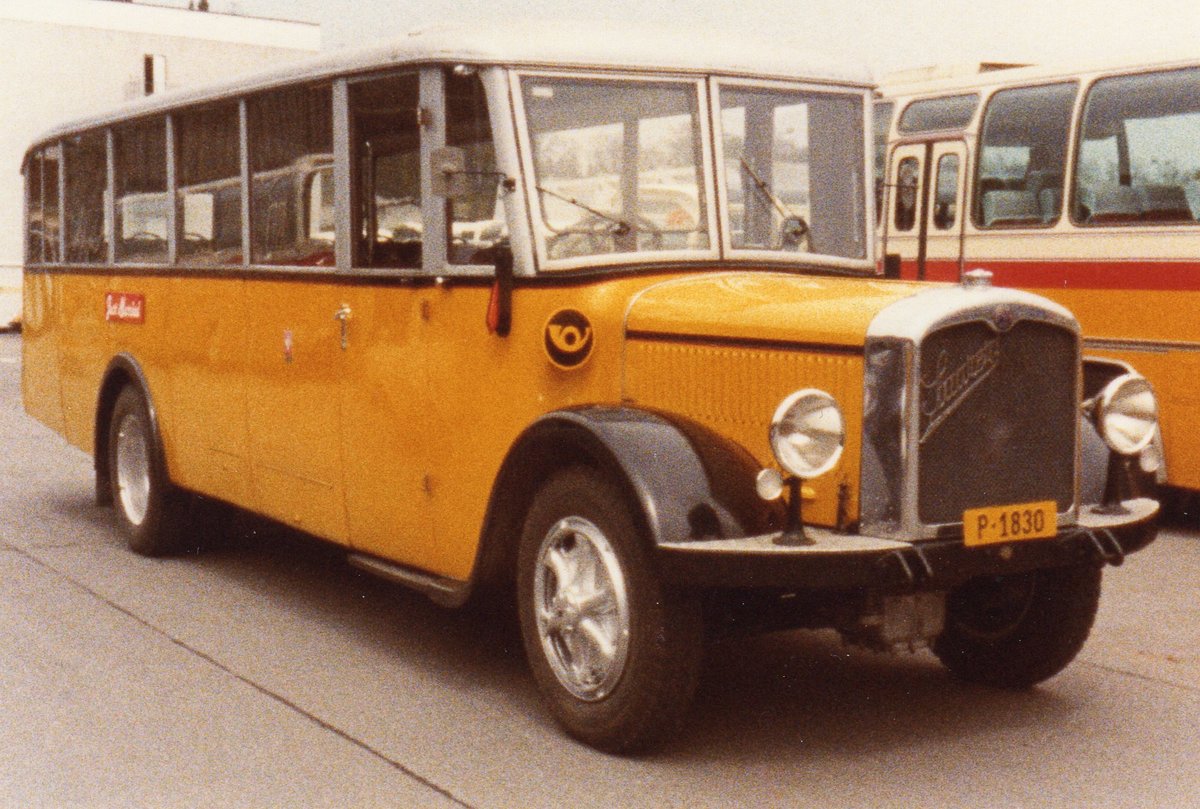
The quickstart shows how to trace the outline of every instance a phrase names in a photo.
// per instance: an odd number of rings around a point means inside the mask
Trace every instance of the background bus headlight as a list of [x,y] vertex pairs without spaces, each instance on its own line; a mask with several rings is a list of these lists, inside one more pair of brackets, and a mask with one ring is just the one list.
[[805,389],[791,394],[782,401],[773,417],[769,433],[771,448],[779,464],[791,474],[803,479],[816,477],[830,470],[840,459],[844,443],[844,420],[834,398],[826,392],[814,389]]
[[1149,445],[1154,438],[1157,427],[1157,403],[1152,389],[1148,381],[1140,375],[1131,373],[1120,376],[1108,383],[1098,396],[1094,416],[1097,429],[1107,445],[1114,451],[1127,456],[1139,453]]

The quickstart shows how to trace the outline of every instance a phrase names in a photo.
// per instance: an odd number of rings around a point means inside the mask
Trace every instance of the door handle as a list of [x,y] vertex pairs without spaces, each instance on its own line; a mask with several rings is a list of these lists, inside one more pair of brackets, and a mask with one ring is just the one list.
[[348,348],[348,324],[352,314],[352,310],[348,304],[343,303],[337,311],[333,314],[333,319],[339,322],[340,326],[340,344],[343,351]]

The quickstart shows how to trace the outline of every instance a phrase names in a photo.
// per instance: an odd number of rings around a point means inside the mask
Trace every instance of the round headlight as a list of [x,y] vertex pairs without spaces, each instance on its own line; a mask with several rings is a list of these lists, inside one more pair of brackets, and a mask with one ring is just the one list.
[[1108,446],[1114,451],[1123,455],[1134,455],[1148,446],[1154,437],[1157,426],[1157,403],[1149,382],[1139,375],[1130,373],[1117,377],[1107,384],[1098,397],[1094,418],[1098,431]]
[[844,424],[841,412],[832,396],[820,390],[806,389],[793,393],[784,399],[775,412],[770,429],[770,443],[776,459],[783,468],[799,478],[809,479],[828,472],[840,459],[844,442]]

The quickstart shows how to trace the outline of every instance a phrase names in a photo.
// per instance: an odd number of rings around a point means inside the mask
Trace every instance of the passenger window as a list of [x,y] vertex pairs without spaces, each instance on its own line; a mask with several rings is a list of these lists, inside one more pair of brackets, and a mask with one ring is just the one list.
[[240,264],[242,260],[242,230],[239,111],[236,103],[181,113],[176,120],[177,143],[179,236],[178,255],[181,263],[196,265],[223,265]]
[[954,227],[957,220],[957,198],[959,167],[959,156],[955,154],[945,154],[940,157],[938,162],[933,211],[933,224],[937,230],[948,230]]
[[166,263],[168,257],[167,242],[169,205],[167,187],[165,122],[159,119],[114,130],[115,173],[116,255],[118,261]]
[[897,168],[897,176],[896,199],[894,219],[894,228],[900,232],[907,232],[912,230],[916,224],[918,198],[917,194],[920,168],[918,160],[914,157],[907,157],[902,159]]
[[962,128],[970,122],[978,105],[979,96],[973,93],[962,95],[919,100],[912,103],[903,111],[898,123],[898,131],[905,133],[909,133]]
[[415,74],[376,79],[356,84],[350,88],[350,106],[353,130],[352,150],[357,242],[355,249],[356,266],[388,268],[421,268],[423,225],[420,172],[419,81]]
[[1063,182],[1068,136],[1077,86],[1074,82],[999,91],[993,95],[985,111],[980,139],[979,161],[973,203],[973,220],[978,227],[1035,226],[1054,223],[1061,215]]
[[105,201],[107,186],[107,148],[105,132],[91,132],[64,141],[65,157],[65,202],[66,260],[73,263],[105,263],[108,256],[108,235],[106,226]]
[[1190,69],[1098,80],[1089,93],[1084,110],[1071,216],[1077,223],[1097,225],[1118,224],[1190,223],[1200,220],[1200,155],[1195,146],[1200,140],[1200,70]]
[[465,176],[469,189],[467,194],[459,196],[448,203],[450,227],[449,260],[451,264],[491,264],[494,260],[493,247],[508,236],[493,141],[484,90],[477,74],[471,70],[455,69],[446,72],[447,144],[462,149],[465,155]]
[[332,94],[329,86],[293,88],[266,93],[249,100],[247,105],[251,180],[251,232],[252,262],[257,264],[307,266],[332,266],[335,262],[335,231],[333,214],[332,141]]
[[53,263],[59,261],[59,177],[61,149],[56,145],[42,149],[31,157],[27,172],[27,197],[29,208],[27,235],[27,260],[31,263]]

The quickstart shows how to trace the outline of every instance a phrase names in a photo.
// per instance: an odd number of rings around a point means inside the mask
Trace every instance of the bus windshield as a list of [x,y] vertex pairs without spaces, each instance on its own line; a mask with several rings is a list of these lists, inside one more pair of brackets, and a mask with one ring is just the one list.
[[[703,113],[704,87],[699,81],[525,75],[520,85],[532,162],[529,185],[539,246],[549,266],[574,266],[598,259],[662,257],[712,259],[720,246],[731,253],[774,260],[811,260],[814,254],[843,259],[865,259],[863,104],[861,96],[723,80],[717,82],[715,116]],[[813,142],[826,144],[822,150],[809,151]],[[707,157],[716,150],[722,159]]]

